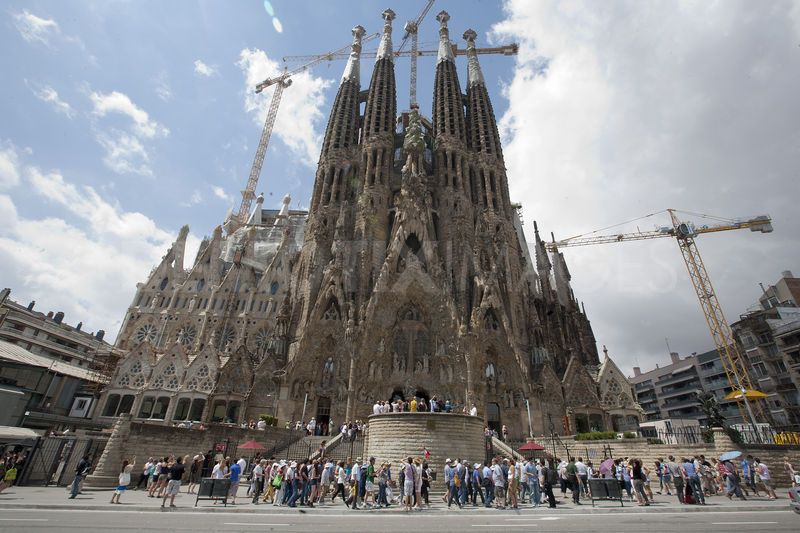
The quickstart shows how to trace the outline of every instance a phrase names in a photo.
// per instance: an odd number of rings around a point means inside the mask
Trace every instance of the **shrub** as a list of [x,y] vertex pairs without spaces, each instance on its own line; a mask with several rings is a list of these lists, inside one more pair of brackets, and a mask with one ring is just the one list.
[[623,434],[623,438],[626,439],[632,439],[637,438],[637,434],[633,432],[624,432]]
[[259,418],[264,421],[267,425],[268,426],[277,426],[277,419],[274,417],[269,415],[262,414]]
[[574,439],[578,441],[605,440],[612,440],[616,438],[616,433],[612,431],[613,432],[597,432],[579,433],[575,435]]
[[648,438],[647,440],[648,444],[653,445],[665,444],[664,443],[664,441],[662,439],[658,438]]

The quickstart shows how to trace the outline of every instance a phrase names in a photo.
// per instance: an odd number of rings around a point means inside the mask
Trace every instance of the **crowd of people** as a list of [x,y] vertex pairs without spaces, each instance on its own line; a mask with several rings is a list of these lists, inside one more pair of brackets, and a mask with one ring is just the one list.
[[373,415],[403,412],[461,413],[477,416],[478,411],[474,402],[469,409],[466,405],[460,406],[457,405],[449,399],[441,400],[435,396],[431,397],[429,402],[423,397],[412,396],[407,400],[400,398],[396,398],[392,401],[376,401],[373,407]]
[[[459,458],[445,461],[441,472],[445,491],[441,500],[448,508],[484,505],[488,508],[517,509],[524,505],[557,507],[556,491],[579,506],[582,498],[591,497],[591,479],[613,480],[621,497],[648,507],[657,495],[675,497],[679,503],[705,505],[707,497],[719,495],[744,500],[752,495],[777,499],[769,466],[758,458],[749,455],[720,460],[699,456],[658,459],[650,467],[637,458],[607,458],[597,465],[582,458],[554,459],[517,459],[498,456],[487,462],[475,463]],[[147,490],[149,497],[160,499],[162,507],[174,507],[183,482],[188,482],[186,493],[195,494],[202,478],[230,479],[227,503],[236,505],[241,483],[247,486],[246,497],[254,503],[265,503],[292,508],[334,504],[338,497],[348,509],[381,508],[398,505],[408,511],[430,508],[430,488],[437,475],[429,463],[430,453],[423,448],[421,457],[408,457],[395,462],[356,458],[337,462],[325,457],[324,441],[313,458],[299,462],[257,457],[250,461],[243,457],[235,461],[218,452],[182,457],[149,458],[141,468],[138,480],[132,480],[137,458],[122,461],[117,487],[110,502],[117,505],[128,488]],[[69,497],[74,498],[91,466],[88,455],[77,464]],[[5,457],[1,490],[14,481],[15,461]],[[800,476],[786,456],[782,467],[795,485],[800,485]]]

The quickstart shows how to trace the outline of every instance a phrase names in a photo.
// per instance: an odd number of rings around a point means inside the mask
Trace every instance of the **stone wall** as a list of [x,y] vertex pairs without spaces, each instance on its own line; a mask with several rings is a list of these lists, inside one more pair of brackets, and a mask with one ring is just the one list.
[[460,458],[472,462],[483,462],[484,456],[483,420],[478,417],[459,414],[425,413],[401,412],[403,413],[390,413],[370,416],[364,460],[371,456],[376,457],[376,463],[386,460],[398,466],[398,461],[409,456],[423,458],[423,448],[427,448],[431,455],[429,462],[432,468],[441,476],[444,463],[447,458],[455,459]]
[[[612,457],[617,458],[625,457],[641,459],[645,465],[652,466],[656,459],[666,459],[670,454],[678,458],[704,454],[708,458],[718,458],[721,453],[733,450],[739,450],[745,455],[752,455],[768,465],[776,486],[781,487],[791,486],[791,481],[783,470],[784,457],[788,456],[796,470],[800,469],[800,446],[780,446],[776,445],[746,446],[735,445],[721,429],[715,432],[715,443],[673,445],[669,444],[648,444],[647,439],[624,439],[593,441],[578,441],[563,439],[564,444],[569,448],[570,454],[591,461],[597,466],[604,457],[606,452],[610,451]],[[546,447],[548,452],[552,453],[552,443],[546,439],[540,439],[539,443]],[[556,455],[560,457],[566,456],[566,449],[556,444]]]
[[[138,465],[142,465],[151,457],[179,456],[194,455],[214,449],[215,444],[222,443],[228,445],[228,454],[236,452],[236,447],[250,440],[255,440],[264,447],[266,453],[275,446],[279,446],[298,435],[295,431],[270,426],[265,431],[244,429],[219,425],[213,425],[203,430],[182,428],[137,422],[132,422],[129,414],[117,419],[108,443],[92,475],[87,478],[86,486],[92,488],[112,488],[116,485],[119,469],[123,460],[130,460],[135,456]],[[257,452],[246,450],[238,454],[248,456]]]

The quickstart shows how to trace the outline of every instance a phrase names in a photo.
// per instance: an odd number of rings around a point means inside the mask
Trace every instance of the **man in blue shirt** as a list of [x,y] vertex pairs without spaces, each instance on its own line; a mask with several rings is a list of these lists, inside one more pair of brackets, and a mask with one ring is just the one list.
[[692,495],[696,503],[703,505],[705,505],[705,500],[700,478],[693,462],[687,458],[684,457],[682,467],[688,483],[692,490]]
[[241,473],[241,467],[235,462],[233,462],[230,467],[228,475],[231,481],[229,493],[229,497],[231,498],[231,504],[235,506],[235,501],[238,490]]

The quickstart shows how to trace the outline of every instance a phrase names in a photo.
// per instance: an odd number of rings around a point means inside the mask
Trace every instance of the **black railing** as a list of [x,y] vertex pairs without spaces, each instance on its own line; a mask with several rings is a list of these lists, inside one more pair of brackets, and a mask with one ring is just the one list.
[[684,426],[682,427],[665,428],[641,427],[639,431],[643,437],[648,439],[651,443],[658,444],[701,444],[705,441],[703,437],[704,429],[698,426]]

